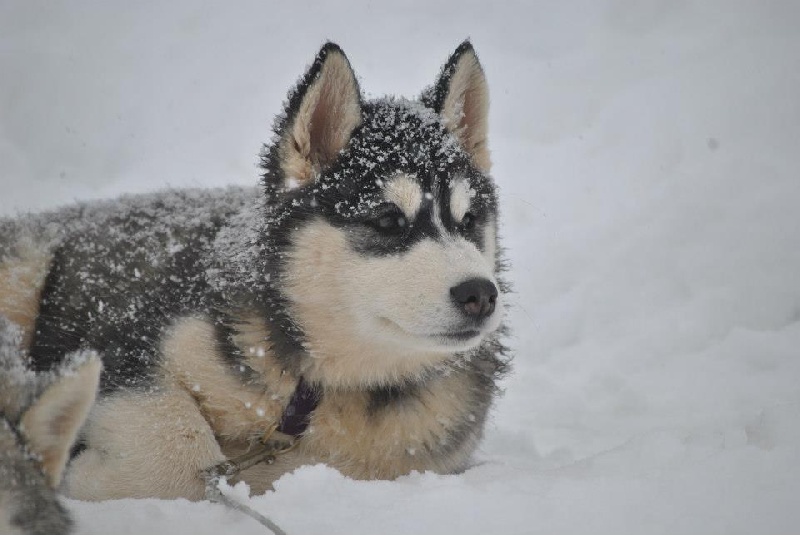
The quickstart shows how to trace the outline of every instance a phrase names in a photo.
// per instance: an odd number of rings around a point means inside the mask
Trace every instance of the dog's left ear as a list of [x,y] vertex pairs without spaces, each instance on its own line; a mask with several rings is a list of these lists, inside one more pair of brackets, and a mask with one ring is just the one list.
[[48,387],[23,415],[21,421],[21,430],[33,452],[40,456],[40,464],[49,485],[54,489],[59,485],[70,451],[79,431],[87,417],[96,395],[102,365],[100,359],[95,355],[91,355],[83,362],[74,368],[65,372]]
[[356,78],[344,53],[338,45],[329,42],[322,47],[314,62],[291,95],[288,103],[286,120],[280,133],[279,156],[282,173],[288,186],[303,186],[313,181],[319,172],[334,161],[339,153],[348,143],[354,129],[361,124],[361,100],[359,87]]
[[474,49],[470,41],[465,41],[453,53],[443,68],[437,82],[423,97],[423,102],[442,116],[445,126],[455,134],[470,155],[475,165],[483,171],[489,172],[491,165],[488,143],[488,119],[489,101],[488,86],[484,73]]

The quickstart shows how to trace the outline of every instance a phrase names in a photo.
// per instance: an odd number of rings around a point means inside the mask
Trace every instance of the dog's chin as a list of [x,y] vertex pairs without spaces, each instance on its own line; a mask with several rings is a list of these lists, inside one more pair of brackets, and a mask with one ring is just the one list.
[[488,333],[474,328],[461,329],[457,328],[446,329],[430,332],[414,332],[404,328],[397,323],[382,316],[378,321],[378,331],[385,339],[403,347],[423,351],[449,353],[468,351],[477,347]]

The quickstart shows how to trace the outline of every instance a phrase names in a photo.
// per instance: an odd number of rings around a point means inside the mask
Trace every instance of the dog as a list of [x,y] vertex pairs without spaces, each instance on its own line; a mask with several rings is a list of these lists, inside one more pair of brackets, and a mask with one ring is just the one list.
[[453,52],[434,83],[415,100],[393,97],[365,100],[346,55],[337,44],[326,43],[292,91],[274,125],[275,137],[261,152],[262,179],[259,188],[171,191],[86,204],[0,222],[3,247],[0,268],[0,313],[18,325],[34,369],[50,371],[71,351],[91,348],[104,356],[100,393],[65,476],[65,491],[74,498],[92,500],[133,497],[201,499],[207,495],[208,469],[253,453],[264,444],[283,445],[263,463],[241,465],[237,478],[246,481],[254,492],[262,492],[284,473],[307,463],[324,463],[355,479],[392,479],[415,470],[454,474],[468,467],[509,360],[503,342],[503,312],[508,289],[502,279],[503,262],[497,234],[497,200],[488,147],[488,85],[473,46],[467,40]]
[[27,535],[64,535],[71,532],[72,522],[68,512],[58,501],[55,489],[58,485],[79,429],[83,424],[94,401],[101,369],[100,359],[92,353],[81,352],[68,355],[57,373],[33,373],[25,367],[21,354],[19,330],[7,320],[0,318],[0,533]]

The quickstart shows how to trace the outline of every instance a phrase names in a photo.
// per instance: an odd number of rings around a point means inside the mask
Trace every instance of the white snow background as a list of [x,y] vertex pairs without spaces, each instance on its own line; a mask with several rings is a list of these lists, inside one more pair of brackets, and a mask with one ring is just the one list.
[[[413,474],[393,482],[355,482],[324,466],[305,467],[278,480],[275,491],[247,499],[243,487],[233,492],[292,534],[534,534],[603,533],[800,534],[800,4],[788,1],[656,0],[385,2],[134,2],[3,0],[0,4],[0,213],[6,215],[87,199],[173,187],[256,183],[256,155],[286,94],[326,38],[337,41],[347,53],[367,93],[415,95],[432,82],[449,53],[469,35],[490,79],[493,173],[501,188],[504,244],[512,261],[515,373],[506,380],[474,467],[460,475]],[[220,505],[183,501],[125,500],[105,503],[68,502],[82,534],[263,534],[261,525]]]

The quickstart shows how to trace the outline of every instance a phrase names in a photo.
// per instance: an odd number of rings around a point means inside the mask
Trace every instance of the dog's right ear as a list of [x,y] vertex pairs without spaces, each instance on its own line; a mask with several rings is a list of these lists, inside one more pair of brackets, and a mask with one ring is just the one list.
[[348,143],[355,128],[361,124],[362,115],[360,90],[354,73],[344,53],[336,44],[328,42],[322,47],[315,60],[289,98],[285,119],[278,133],[279,138],[278,155],[285,186],[289,189],[310,184],[322,170],[336,159],[337,155]]
[[58,486],[72,446],[80,429],[84,423],[95,399],[102,365],[99,358],[92,354],[75,367],[65,372],[50,385],[22,416],[21,423],[21,432],[27,440],[30,450],[40,457],[40,463],[49,485],[53,488]]
[[444,66],[436,83],[422,94],[423,103],[441,115],[445,126],[457,137],[478,168],[486,172],[490,171],[491,164],[488,143],[488,121],[489,99],[488,86],[484,72],[472,45],[467,39],[457,48]]

